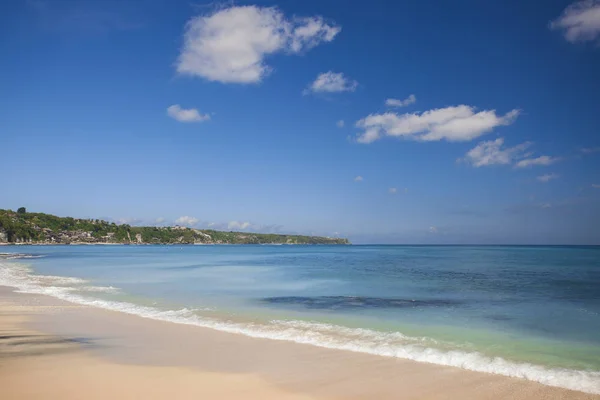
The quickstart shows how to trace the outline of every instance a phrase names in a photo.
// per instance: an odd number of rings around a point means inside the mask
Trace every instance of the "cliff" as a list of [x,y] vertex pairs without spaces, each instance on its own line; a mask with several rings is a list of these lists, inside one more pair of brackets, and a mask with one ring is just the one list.
[[350,244],[347,239],[297,235],[266,234],[193,229],[179,226],[169,227],[136,227],[125,224],[118,224],[96,219],[79,219],[68,217],[62,217],[41,213],[30,213],[20,208],[18,212],[0,209],[0,244],[144,244],[328,244]]

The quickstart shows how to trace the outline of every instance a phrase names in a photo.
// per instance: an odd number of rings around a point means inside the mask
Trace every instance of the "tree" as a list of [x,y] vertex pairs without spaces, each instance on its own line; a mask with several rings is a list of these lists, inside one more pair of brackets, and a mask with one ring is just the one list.
[[25,214],[26,212],[26,208],[24,207],[20,207],[19,209],[18,207],[17,213],[20,214]]

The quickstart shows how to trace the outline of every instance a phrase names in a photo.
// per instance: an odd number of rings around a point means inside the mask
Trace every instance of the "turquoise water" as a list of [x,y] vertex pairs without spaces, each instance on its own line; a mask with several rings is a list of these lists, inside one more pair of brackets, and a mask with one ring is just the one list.
[[68,246],[16,247],[7,246],[1,251],[20,255],[8,260],[0,260],[0,284],[18,287],[21,291],[47,294],[71,301],[179,323],[197,325],[248,335],[454,366],[474,370],[521,377],[552,385],[600,394],[600,247],[366,246]]

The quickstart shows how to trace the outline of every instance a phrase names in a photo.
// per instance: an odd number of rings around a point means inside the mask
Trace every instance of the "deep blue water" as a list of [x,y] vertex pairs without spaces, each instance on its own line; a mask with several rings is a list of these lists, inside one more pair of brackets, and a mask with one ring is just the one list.
[[600,393],[600,247],[403,246],[32,246],[28,247],[3,247],[1,251],[44,256],[1,261],[0,283],[15,286],[25,291],[49,294],[69,300],[182,323],[189,323],[251,335],[457,366],[465,368],[522,377],[553,385]]

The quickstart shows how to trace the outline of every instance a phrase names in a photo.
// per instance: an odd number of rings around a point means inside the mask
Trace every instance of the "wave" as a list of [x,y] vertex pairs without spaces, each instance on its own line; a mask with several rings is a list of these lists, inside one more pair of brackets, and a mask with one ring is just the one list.
[[[550,386],[559,387],[594,394],[600,394],[600,371],[587,371],[558,368],[549,368],[535,364],[514,362],[498,357],[490,357],[475,351],[453,350],[442,350],[434,347],[439,343],[430,338],[406,336],[398,332],[382,332],[359,328],[351,328],[315,322],[274,320],[267,323],[243,323],[198,315],[196,309],[163,310],[153,307],[137,305],[132,303],[91,298],[77,293],[83,288],[92,286],[81,286],[88,282],[75,278],[40,276],[32,274],[32,270],[26,266],[15,263],[0,264],[0,285],[15,287],[19,292],[49,295],[59,299],[79,304],[121,312],[146,318],[181,324],[197,326],[252,337],[293,342],[327,348],[412,360],[420,362],[457,367],[469,370],[526,379]],[[75,283],[73,287],[64,286]]]
[[16,253],[0,253],[0,259],[6,259],[10,260],[19,259],[32,259],[46,257],[43,255],[30,254]]

